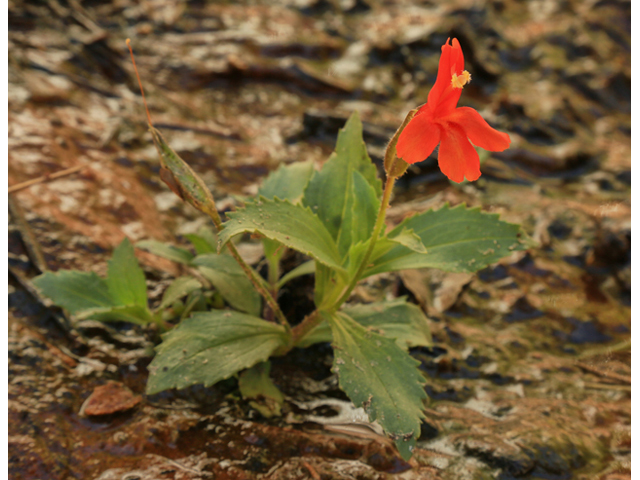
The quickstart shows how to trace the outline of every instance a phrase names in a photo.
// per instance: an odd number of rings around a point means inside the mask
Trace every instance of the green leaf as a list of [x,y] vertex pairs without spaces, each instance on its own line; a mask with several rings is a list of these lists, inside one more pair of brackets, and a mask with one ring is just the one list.
[[[432,346],[432,341],[427,317],[417,305],[407,303],[403,297],[395,300],[386,302],[378,302],[364,305],[344,306],[342,311],[364,327],[373,329],[388,338],[395,339],[398,346],[406,350],[410,347],[423,346]],[[331,329],[327,322],[323,321],[296,344],[297,347],[304,348],[316,343],[332,341]]]
[[180,321],[182,321],[189,316],[192,312],[197,311],[207,311],[207,299],[201,290],[197,290],[190,293],[187,297],[183,305],[182,311],[180,313]]
[[271,201],[261,197],[260,201],[248,203],[243,208],[227,215],[231,219],[224,224],[224,229],[220,232],[219,247],[224,245],[234,236],[244,232],[259,233],[268,238],[279,242],[293,249],[308,255],[334,269],[341,270],[340,256],[336,244],[327,230],[318,217],[307,208],[276,199]]
[[342,226],[339,232],[338,241],[339,251],[343,257],[350,250],[351,246],[357,243],[365,241],[371,237],[380,205],[380,201],[375,190],[367,181],[360,172],[354,171],[352,175],[353,179],[351,186],[351,194],[347,200]]
[[[528,242],[520,239],[521,233],[518,225],[500,221],[497,214],[482,213],[478,208],[468,209],[463,205],[452,208],[446,206],[436,211],[431,210],[411,217],[402,222],[388,234],[388,238],[379,241],[371,261],[372,266],[366,271],[364,276],[390,271],[429,267],[455,272],[474,272],[487,266],[510,254],[515,250],[523,250],[529,247]],[[428,253],[421,254],[405,246],[389,242],[389,238],[396,239],[404,230],[411,230],[419,236]]]
[[267,361],[259,363],[244,371],[239,375],[238,386],[241,394],[244,399],[250,399],[255,400],[249,403],[264,416],[268,418],[281,415],[281,408],[284,402],[284,396],[274,383],[270,377],[271,363]]
[[260,294],[256,291],[248,277],[233,257],[228,255],[204,254],[194,258],[192,264],[198,266],[203,276],[213,284],[230,306],[234,308],[258,316],[261,311],[261,299]]
[[210,253],[216,253],[217,249],[215,245],[211,245],[206,239],[196,234],[185,234],[185,236],[194,247],[195,250],[198,255]]
[[197,254],[213,253],[217,253],[217,243],[218,241],[216,232],[213,229],[206,225],[202,225],[198,230],[196,234],[186,234],[185,237],[192,243]]
[[403,458],[409,460],[420,432],[420,421],[424,418],[423,403],[427,397],[423,387],[425,380],[416,366],[420,364],[400,347],[395,342],[364,327],[342,312],[331,315],[324,313],[325,319],[330,323],[333,337],[334,355],[333,371],[338,374],[340,387],[349,397],[357,407],[363,407],[371,421],[377,421],[394,441]]
[[162,301],[159,307],[160,309],[169,307],[177,300],[182,298],[202,287],[201,283],[193,277],[184,276],[182,277],[176,278],[166,290],[163,296]]
[[259,195],[269,199],[278,198],[282,200],[288,200],[294,204],[298,203],[302,197],[305,188],[314,172],[313,162],[309,161],[305,162],[298,162],[287,165],[282,165],[275,171],[269,174],[258,191]]
[[[117,290],[127,284],[134,290],[138,281],[137,301],[141,300],[140,278],[135,275],[131,276],[131,272],[121,262],[129,261],[139,269],[133,255],[133,249],[130,244],[123,242],[114,253],[114,259],[109,262],[109,274],[117,280],[119,279],[123,282],[110,290],[108,283],[93,272],[82,272],[70,270],[66,270],[55,273],[48,272],[34,279],[33,283],[48,297],[56,304],[64,308],[79,319],[89,318],[104,321],[125,321],[138,324],[145,324],[156,320],[146,305],[146,288],[144,292],[144,305],[136,304],[124,305],[120,302],[137,300],[135,295],[128,296],[125,291]],[[113,295],[120,295],[117,299]]]
[[292,280],[301,276],[314,273],[316,268],[316,261],[310,260],[300,265],[287,273],[280,278],[277,284],[277,288],[279,289],[288,282]]
[[400,298],[393,301],[354,305],[345,305],[341,311],[365,327],[374,329],[386,337],[396,339],[396,343],[404,349],[420,346],[431,346],[432,342],[428,319],[417,305],[407,303],[405,298]]
[[[369,239],[366,241],[357,243],[351,246],[348,256],[349,263],[348,264],[348,274],[351,279],[354,276],[359,268],[363,260],[371,239]],[[374,251],[374,255],[377,250],[381,241],[386,240],[386,237],[381,237],[377,242]]]
[[170,244],[161,242],[154,240],[146,240],[144,241],[137,242],[136,247],[144,250],[156,255],[178,263],[186,264],[190,264],[194,256],[192,253],[185,249],[174,246]]
[[260,362],[266,360],[277,349],[287,343],[283,327],[255,317],[231,311],[211,311],[204,313],[197,313],[182,322],[171,331],[163,335],[163,341],[156,349],[157,353],[149,367],[150,376],[147,385],[147,394],[153,394],[172,388],[182,389],[195,384],[202,384],[206,387],[212,385]]
[[137,305],[117,305],[117,306],[89,309],[78,312],[77,317],[79,320],[86,319],[93,319],[105,322],[114,321],[123,321],[132,323],[142,325],[152,322],[154,318],[148,308]]
[[209,225],[203,225],[198,228],[197,235],[201,238],[207,241],[208,244],[215,249],[217,249],[218,240],[216,231]]
[[52,300],[54,304],[61,306],[73,314],[86,310],[101,308],[108,308],[116,306],[105,281],[93,272],[83,272],[71,270],[63,270],[56,273],[47,272],[35,278],[32,282],[44,295]]
[[106,280],[110,294],[116,304],[123,305],[137,305],[145,309],[148,307],[146,282],[144,274],[135,256],[133,246],[126,237],[114,251],[112,257],[108,263],[108,274]]
[[377,169],[368,156],[362,137],[362,125],[358,115],[355,111],[339,134],[335,151],[319,172],[315,172],[305,191],[303,204],[311,208],[318,216],[334,239],[339,239],[342,228],[351,228],[350,224],[345,224],[345,217],[352,212],[350,208],[354,190],[353,172],[358,171],[373,189],[377,199],[382,195],[381,183],[377,176]]
[[265,258],[269,264],[270,268],[274,268],[279,269],[279,263],[282,257],[287,250],[287,248],[279,242],[275,241],[268,238],[262,238],[263,249]]
[[345,287],[347,286],[348,280],[346,273],[332,269],[320,263],[316,263],[315,272],[314,301],[318,309],[327,309],[335,303],[339,298]]
[[386,237],[390,240],[404,246],[413,251],[419,253],[423,254],[427,253],[427,250],[423,243],[421,239],[412,229],[408,229],[405,227],[400,231],[394,230],[394,237]]

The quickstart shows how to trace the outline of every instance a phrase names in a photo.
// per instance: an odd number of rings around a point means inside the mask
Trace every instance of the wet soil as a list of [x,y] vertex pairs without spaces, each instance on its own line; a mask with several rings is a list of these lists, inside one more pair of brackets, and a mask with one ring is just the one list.
[[[375,0],[308,0],[275,2],[119,1],[50,0],[9,3],[9,185],[78,165],[86,167],[81,172],[11,194],[9,201],[9,476],[14,479],[385,479],[630,479],[630,182],[630,1],[515,1],[383,2]],[[538,244],[472,276],[419,270],[372,277],[356,289],[353,299],[367,302],[393,295],[408,295],[429,314],[435,345],[412,351],[427,378],[428,408],[417,451],[410,463],[402,462],[390,443],[355,413],[330,372],[331,348],[322,344],[275,360],[271,375],[287,398],[282,417],[266,418],[240,397],[235,381],[146,397],[143,390],[157,332],[124,324],[74,323],[35,293],[29,279],[46,269],[75,268],[104,274],[111,250],[125,235],[134,241],[149,238],[180,243],[206,221],[163,185],[124,41],[131,37],[154,120],[173,147],[202,175],[223,211],[232,209],[243,195],[255,194],[258,182],[279,164],[311,159],[319,164],[330,154],[338,131],[352,110],[360,110],[370,155],[379,165],[384,146],[409,109],[425,102],[436,73],[440,47],[450,35],[460,39],[473,80],[460,102],[478,109],[491,124],[512,135],[511,149],[485,157],[479,182],[457,186],[440,174],[435,156],[411,168],[398,184],[389,217],[392,224],[409,214],[448,203],[475,205],[522,225]],[[140,251],[154,303],[182,267]],[[283,309],[296,321],[310,308],[310,280],[282,293]],[[285,265],[291,269],[302,259],[291,256]]]

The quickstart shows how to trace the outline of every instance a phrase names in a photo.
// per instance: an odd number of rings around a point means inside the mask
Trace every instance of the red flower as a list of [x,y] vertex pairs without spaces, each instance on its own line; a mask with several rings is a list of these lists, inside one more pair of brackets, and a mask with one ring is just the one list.
[[464,57],[458,41],[454,38],[450,46],[448,41],[443,45],[436,82],[429,94],[427,103],[421,107],[400,135],[396,147],[398,157],[411,164],[425,160],[440,143],[438,159],[440,169],[450,179],[459,183],[466,177],[469,181],[477,180],[481,175],[479,157],[471,142],[475,145],[490,151],[502,151],[509,147],[510,141],[508,134],[495,130],[471,107],[456,107],[464,85],[471,80],[471,75],[464,68]]

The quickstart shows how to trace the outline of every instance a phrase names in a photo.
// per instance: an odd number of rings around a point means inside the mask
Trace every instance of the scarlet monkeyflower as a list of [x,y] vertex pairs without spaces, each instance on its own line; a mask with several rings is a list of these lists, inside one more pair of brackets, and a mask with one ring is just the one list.
[[471,81],[471,75],[464,68],[464,57],[458,40],[453,38],[451,46],[448,41],[443,45],[436,82],[429,94],[427,103],[421,107],[400,135],[396,147],[397,156],[410,164],[425,160],[440,143],[438,159],[440,169],[448,178],[458,183],[462,182],[465,177],[470,181],[477,180],[481,175],[479,157],[473,145],[492,151],[502,151],[509,147],[510,141],[508,134],[493,129],[480,115],[477,111],[469,107],[456,107],[464,85]]

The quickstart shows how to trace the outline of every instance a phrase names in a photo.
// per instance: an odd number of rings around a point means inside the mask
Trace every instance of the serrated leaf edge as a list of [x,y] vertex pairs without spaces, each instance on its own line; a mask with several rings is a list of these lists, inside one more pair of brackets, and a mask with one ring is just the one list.
[[[384,381],[378,374],[376,370],[372,368],[371,370],[376,376],[380,384],[384,386],[384,390],[394,407],[397,407],[397,403],[393,401],[393,397],[391,394]],[[347,317],[349,321],[353,322],[359,326],[359,327],[364,328],[363,326],[343,312],[336,312],[336,315]],[[409,355],[410,354],[399,347],[398,348],[411,359],[414,364],[414,367],[417,368],[420,364],[420,362]],[[385,340],[391,342],[397,346],[393,339],[379,333],[375,334],[379,336]],[[362,407],[369,416],[370,414],[369,409],[364,405],[366,401],[359,405],[355,405],[358,407]],[[424,419],[426,416],[423,410],[420,408],[418,415],[419,419]],[[421,375],[422,381],[417,382],[419,386],[424,386],[426,383],[426,379]],[[428,398],[426,392],[424,392],[423,401]],[[340,375],[338,374],[339,384],[343,384],[340,380]],[[331,321],[326,318],[331,325]],[[410,433],[414,434],[417,432],[412,432]]]
[[[174,384],[160,390],[155,390],[151,391],[147,389],[146,394],[151,395],[156,394],[171,389],[184,389],[194,385],[202,385],[206,388],[216,384],[221,381],[225,380],[232,377],[242,370],[252,367],[258,363],[266,361],[270,358],[273,353],[280,345],[274,348],[271,352],[257,358],[255,362],[234,372],[213,381],[207,382],[201,382],[197,380],[180,386]],[[153,368],[159,368],[149,364],[150,375]],[[160,353],[159,348],[162,344],[155,348],[158,355]],[[242,338],[251,337],[249,335]],[[199,353],[205,350],[199,350]],[[149,383],[147,383],[148,388]]]

